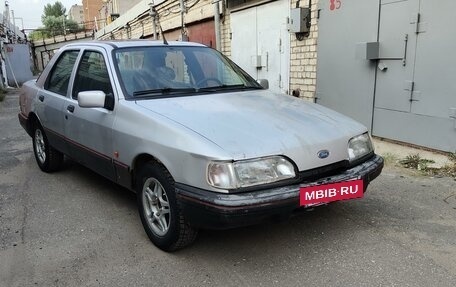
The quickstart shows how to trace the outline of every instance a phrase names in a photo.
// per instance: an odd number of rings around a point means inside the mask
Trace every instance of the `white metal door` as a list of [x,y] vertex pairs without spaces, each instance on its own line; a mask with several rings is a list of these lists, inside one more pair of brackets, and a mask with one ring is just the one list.
[[289,79],[289,72],[290,38],[287,28],[286,23],[289,12],[289,1],[280,0],[247,9],[231,13],[232,49],[232,59],[246,71],[256,79],[267,79],[269,82],[270,90],[274,92],[283,93],[288,93]]

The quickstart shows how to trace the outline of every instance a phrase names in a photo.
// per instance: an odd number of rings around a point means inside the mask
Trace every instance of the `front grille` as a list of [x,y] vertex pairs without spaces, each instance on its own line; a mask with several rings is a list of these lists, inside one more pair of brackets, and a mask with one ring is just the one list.
[[299,172],[299,181],[300,183],[318,180],[318,179],[328,177],[342,172],[348,169],[350,166],[349,162],[347,160],[343,160],[343,161],[338,162],[328,165],[312,169]]

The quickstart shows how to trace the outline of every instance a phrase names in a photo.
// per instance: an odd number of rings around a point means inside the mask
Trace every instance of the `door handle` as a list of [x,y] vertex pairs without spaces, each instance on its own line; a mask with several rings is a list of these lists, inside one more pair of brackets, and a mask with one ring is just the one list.
[[403,67],[404,66],[406,66],[407,60],[407,51],[408,41],[409,39],[408,34],[405,34],[404,39],[405,44],[404,47],[404,54],[402,60]]
[[75,107],[73,105],[69,105],[68,107],[67,105],[67,111],[71,112],[72,114],[74,111]]
[[41,95],[38,97],[39,101],[43,102],[44,101],[44,97],[45,96]]

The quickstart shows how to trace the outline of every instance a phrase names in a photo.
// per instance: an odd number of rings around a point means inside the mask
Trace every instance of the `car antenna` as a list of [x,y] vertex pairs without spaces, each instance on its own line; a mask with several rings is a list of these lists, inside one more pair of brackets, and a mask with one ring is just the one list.
[[159,26],[161,34],[163,38],[163,43],[166,45],[168,45],[168,43],[166,39],[162,28],[161,23],[159,20],[160,19],[157,19],[158,21]]

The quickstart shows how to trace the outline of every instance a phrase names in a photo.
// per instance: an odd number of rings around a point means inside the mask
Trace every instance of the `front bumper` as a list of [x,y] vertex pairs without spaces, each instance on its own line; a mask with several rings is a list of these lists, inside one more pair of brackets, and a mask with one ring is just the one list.
[[196,227],[211,229],[225,229],[254,224],[274,218],[288,218],[294,210],[301,208],[299,203],[300,187],[306,185],[325,184],[344,181],[356,178],[363,179],[365,192],[368,184],[380,174],[384,164],[383,158],[375,154],[372,158],[352,168],[331,176],[321,178],[315,181],[275,188],[265,189],[242,193],[230,194],[224,194],[200,189],[177,183],[176,184],[176,194],[183,214],[190,224]]

